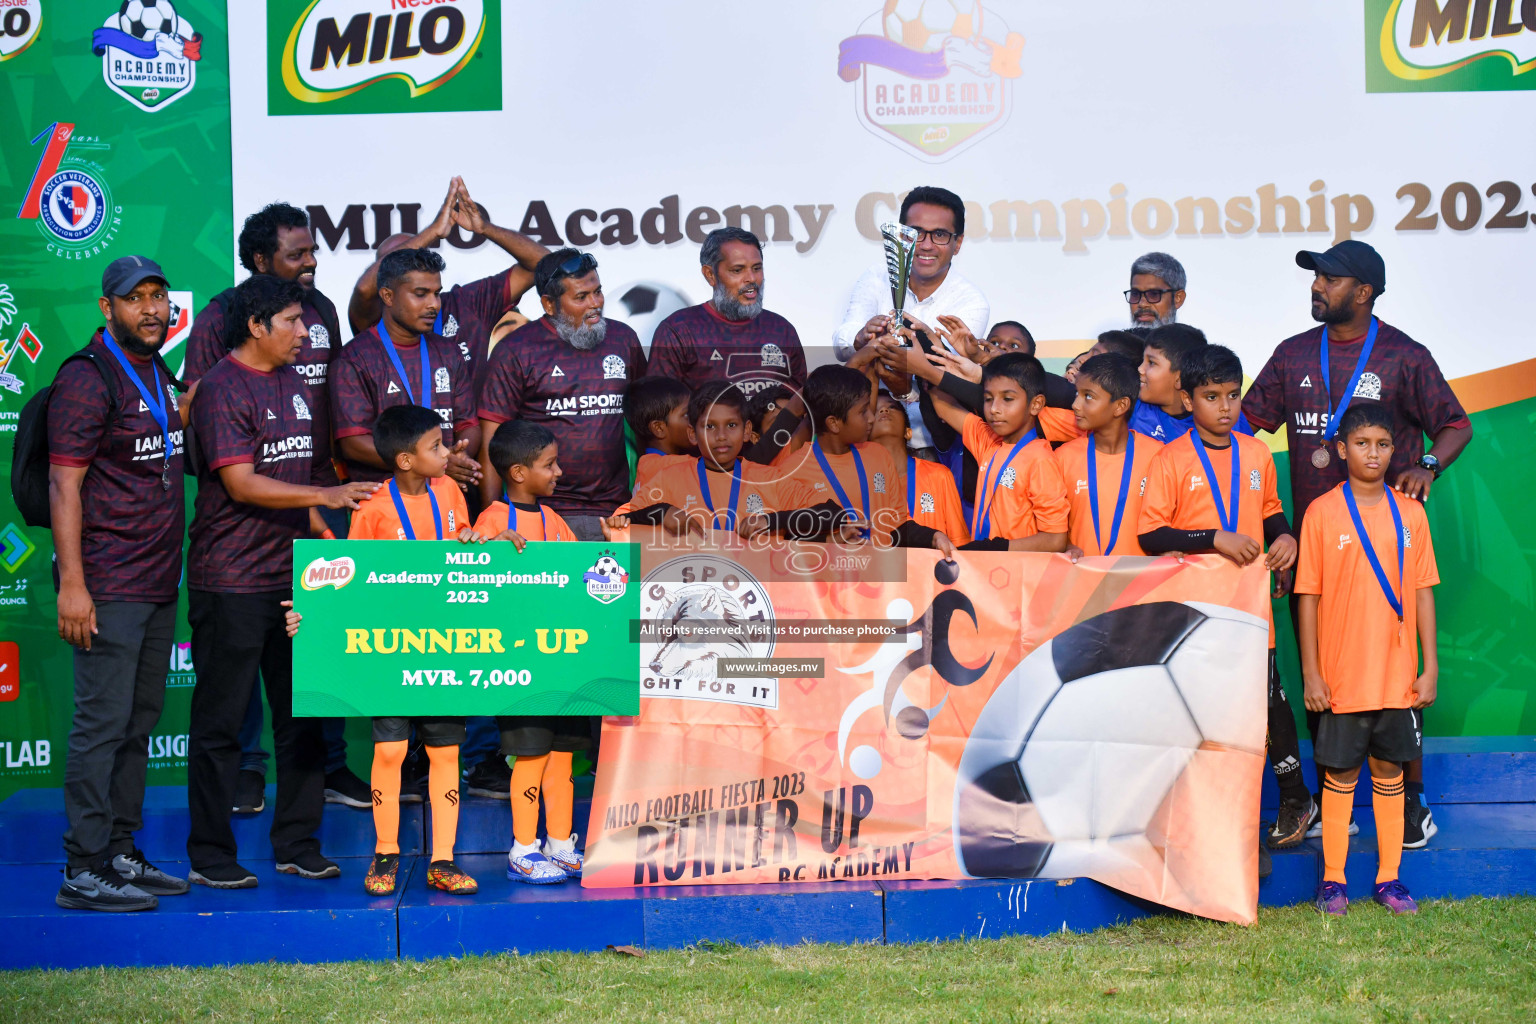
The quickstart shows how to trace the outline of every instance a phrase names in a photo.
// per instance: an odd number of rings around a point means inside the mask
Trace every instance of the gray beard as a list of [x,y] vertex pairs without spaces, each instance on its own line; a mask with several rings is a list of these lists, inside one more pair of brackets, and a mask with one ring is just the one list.
[[759,286],[757,299],[751,303],[743,303],[728,294],[722,284],[717,283],[714,288],[711,304],[718,313],[727,320],[738,321],[755,319],[763,311],[763,288]]
[[1147,324],[1136,321],[1133,316],[1131,323],[1132,328],[1149,329],[1159,327],[1177,322],[1177,309],[1171,311],[1167,318],[1157,317],[1151,324]]
[[580,326],[560,313],[552,317],[556,333],[563,341],[578,351],[591,351],[603,342],[606,332],[606,320],[600,320],[594,327]]

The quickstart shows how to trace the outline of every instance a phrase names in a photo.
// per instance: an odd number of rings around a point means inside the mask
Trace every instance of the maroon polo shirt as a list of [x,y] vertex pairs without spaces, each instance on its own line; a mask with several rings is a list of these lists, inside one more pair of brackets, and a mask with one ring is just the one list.
[[708,302],[673,312],[655,330],[650,352],[649,375],[676,378],[693,390],[712,380],[736,380],[747,395],[776,384],[788,384],[802,389],[807,374],[806,359],[795,328],[784,317],[766,310],[749,321],[727,321]]
[[[99,330],[88,346],[101,365],[109,369],[117,383],[117,413],[109,416],[110,391],[98,370],[82,359],[70,362],[59,371],[48,400],[47,429],[50,464],[88,469],[81,490],[82,517],[81,550],[86,586],[94,600],[158,602],[175,601],[182,568],[182,534],[184,526],[183,431],[174,389],[161,373],[158,386],[165,392],[172,448],[168,489],[161,485],[164,468],[164,435],[137,389],[101,339]],[[129,355],[130,365],[148,390],[157,387],[152,362]]]
[[645,375],[647,360],[634,331],[620,322],[607,320],[604,341],[592,351],[580,352],[559,338],[545,316],[510,333],[492,352],[479,393],[479,419],[494,423],[525,420],[543,425],[555,434],[563,474],[548,505],[562,515],[609,515],[630,497],[623,411],[624,392],[629,382]]
[[486,364],[490,333],[505,313],[513,308],[509,291],[511,268],[464,285],[455,285],[443,292],[440,299],[441,336],[456,345],[469,361],[477,382]]

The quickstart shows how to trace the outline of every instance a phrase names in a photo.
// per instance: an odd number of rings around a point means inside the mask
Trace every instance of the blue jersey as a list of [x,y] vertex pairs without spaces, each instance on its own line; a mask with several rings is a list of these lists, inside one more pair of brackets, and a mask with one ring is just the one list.
[[[1159,407],[1145,402],[1138,402],[1129,419],[1130,428],[1165,444],[1176,440],[1195,427],[1191,413],[1180,417],[1172,416]],[[1254,432],[1246,417],[1240,412],[1235,428],[1236,433],[1252,436]]]

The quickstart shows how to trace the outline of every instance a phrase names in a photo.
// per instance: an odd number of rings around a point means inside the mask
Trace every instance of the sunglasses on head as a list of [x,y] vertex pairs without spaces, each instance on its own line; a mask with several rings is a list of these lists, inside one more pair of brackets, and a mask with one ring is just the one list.
[[576,253],[560,263],[557,268],[562,275],[571,276],[581,276],[597,268],[596,258],[587,253]]

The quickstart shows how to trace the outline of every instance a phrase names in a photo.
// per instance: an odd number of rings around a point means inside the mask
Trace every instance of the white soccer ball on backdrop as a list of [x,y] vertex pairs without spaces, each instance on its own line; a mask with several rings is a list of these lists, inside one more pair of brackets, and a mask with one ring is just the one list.
[[124,0],[120,8],[118,18],[121,30],[139,39],[152,39],[158,34],[175,35],[179,22],[179,17],[170,0]]
[[960,762],[955,790],[954,829],[957,858],[965,873],[977,877],[1069,877],[1119,859],[1145,868],[1161,862],[1161,855],[1144,833],[1195,752],[1205,745],[1263,753],[1266,723],[1267,621],[1230,608],[1202,603],[1161,602],[1114,609],[1073,626],[1032,652],[998,685],[972,729]]
[[982,10],[978,0],[895,0],[887,4],[882,23],[886,37],[916,51],[933,52],[943,48],[946,40],[953,36],[963,39],[980,38],[982,24]]
[[605,316],[621,321],[635,331],[643,348],[648,352],[657,326],[671,314],[692,304],[681,290],[667,284],[651,281],[638,281],[607,291],[608,298],[604,312]]

